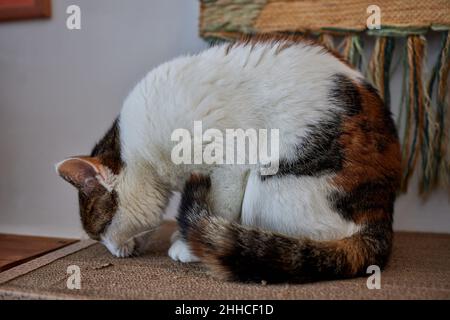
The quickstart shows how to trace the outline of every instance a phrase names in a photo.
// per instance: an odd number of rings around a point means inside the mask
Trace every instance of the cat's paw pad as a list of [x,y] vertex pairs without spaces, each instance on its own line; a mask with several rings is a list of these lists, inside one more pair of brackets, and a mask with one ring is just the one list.
[[192,262],[199,262],[200,260],[198,257],[193,254],[187,244],[182,240],[178,239],[171,246],[168,252],[168,254],[172,260],[181,262],[185,263]]

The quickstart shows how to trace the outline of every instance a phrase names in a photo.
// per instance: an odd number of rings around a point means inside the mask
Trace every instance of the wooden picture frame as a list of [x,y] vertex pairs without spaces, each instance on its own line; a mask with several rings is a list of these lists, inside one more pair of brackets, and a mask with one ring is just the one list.
[[7,21],[22,20],[26,19],[47,18],[51,18],[51,0],[0,0],[0,22]]

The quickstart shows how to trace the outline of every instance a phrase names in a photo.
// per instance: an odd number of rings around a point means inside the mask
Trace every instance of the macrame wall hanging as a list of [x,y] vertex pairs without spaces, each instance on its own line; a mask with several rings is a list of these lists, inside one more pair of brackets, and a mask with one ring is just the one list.
[[[394,49],[401,50],[399,55],[403,63],[403,82],[401,92],[392,93],[401,95],[400,109],[397,124],[402,142],[402,160],[403,166],[402,191],[406,192],[413,173],[419,173],[419,193],[425,197],[434,189],[442,187],[450,192],[450,113],[449,106],[450,32],[450,0],[429,0],[420,2],[407,0],[212,0],[201,0],[200,35],[210,41],[226,41],[240,38],[244,35],[273,34],[297,34],[315,39],[330,49],[338,51],[352,64],[362,70],[377,89],[387,105],[391,105],[390,77],[396,64],[393,60]],[[441,39],[439,53],[431,71],[425,71],[426,36],[432,32],[438,33]],[[375,42],[370,58],[364,55],[364,41],[373,37]],[[380,28],[368,28],[367,21],[378,9]]]

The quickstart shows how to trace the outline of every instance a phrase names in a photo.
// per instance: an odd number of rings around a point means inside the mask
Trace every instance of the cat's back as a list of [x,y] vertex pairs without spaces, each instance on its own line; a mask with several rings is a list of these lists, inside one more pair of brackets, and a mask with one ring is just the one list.
[[[180,57],[161,65],[150,72],[132,91],[125,102],[120,121],[122,127],[131,128],[124,133],[126,141],[137,141],[136,145],[162,145],[167,146],[172,132],[179,128],[193,129],[193,121],[202,121],[203,129],[213,128],[223,130],[230,128],[275,128],[280,130],[280,153],[289,153],[293,145],[299,145],[311,126],[324,121],[328,117],[336,118],[336,112],[340,114],[348,109],[347,101],[353,101],[352,94],[364,84],[362,75],[334,54],[318,44],[304,41],[296,42],[281,39],[216,45],[197,54]],[[347,84],[356,89],[350,91]],[[369,91],[369,95],[377,94]]]
[[254,106],[259,107],[267,105],[272,109],[279,107],[286,107],[291,102],[301,107],[302,101],[323,101],[329,88],[334,82],[334,75],[339,74],[355,80],[362,78],[361,74],[351,67],[335,54],[316,43],[308,41],[292,42],[291,40],[279,39],[249,42],[240,42],[218,45],[202,52],[196,56],[190,57],[190,71],[185,74],[185,87],[197,87],[219,96],[225,101],[235,101],[244,99],[248,107]]
[[[336,74],[342,74],[355,79],[363,76],[339,57],[319,44],[308,41],[293,42],[287,39],[267,39],[263,41],[226,43],[213,46],[197,54],[182,56],[162,64],[148,73],[139,85],[144,93],[152,95],[156,92],[161,92],[177,89],[181,93],[187,95],[197,92],[226,92],[231,89],[236,96],[245,90],[255,91],[264,89],[273,93],[279,87],[283,87],[285,92],[292,83],[298,93],[299,86],[304,85],[322,87]],[[189,89],[197,89],[195,92]],[[171,93],[178,95],[175,91]]]
[[[148,104],[144,107],[156,116],[167,117],[178,114],[184,114],[185,123],[202,119],[207,123],[214,123],[219,129],[223,126],[235,126],[271,127],[279,123],[265,123],[262,119],[277,119],[276,115],[288,111],[293,112],[293,118],[302,118],[305,112],[323,111],[330,106],[327,99],[328,93],[335,80],[334,75],[340,74],[352,79],[362,78],[361,74],[345,63],[331,52],[317,44],[309,42],[294,42],[287,40],[272,40],[216,45],[195,55],[182,56],[159,66],[150,72],[136,87],[130,95],[125,104],[134,108],[137,101],[141,103],[145,100]],[[224,123],[216,123],[220,118]],[[242,123],[250,120],[254,123]],[[185,124],[178,122],[178,126]],[[211,117],[206,119],[206,114]]]

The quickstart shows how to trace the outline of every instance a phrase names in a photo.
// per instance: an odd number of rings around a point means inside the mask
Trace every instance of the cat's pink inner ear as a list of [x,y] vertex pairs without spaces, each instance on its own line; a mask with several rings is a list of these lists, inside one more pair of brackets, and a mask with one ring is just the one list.
[[99,184],[97,177],[105,178],[105,170],[103,166],[97,158],[93,157],[86,157],[83,156],[79,157],[74,157],[66,159],[57,164],[56,165],[56,170],[59,175],[64,179],[76,187],[80,189],[89,189],[85,191],[87,191]]

